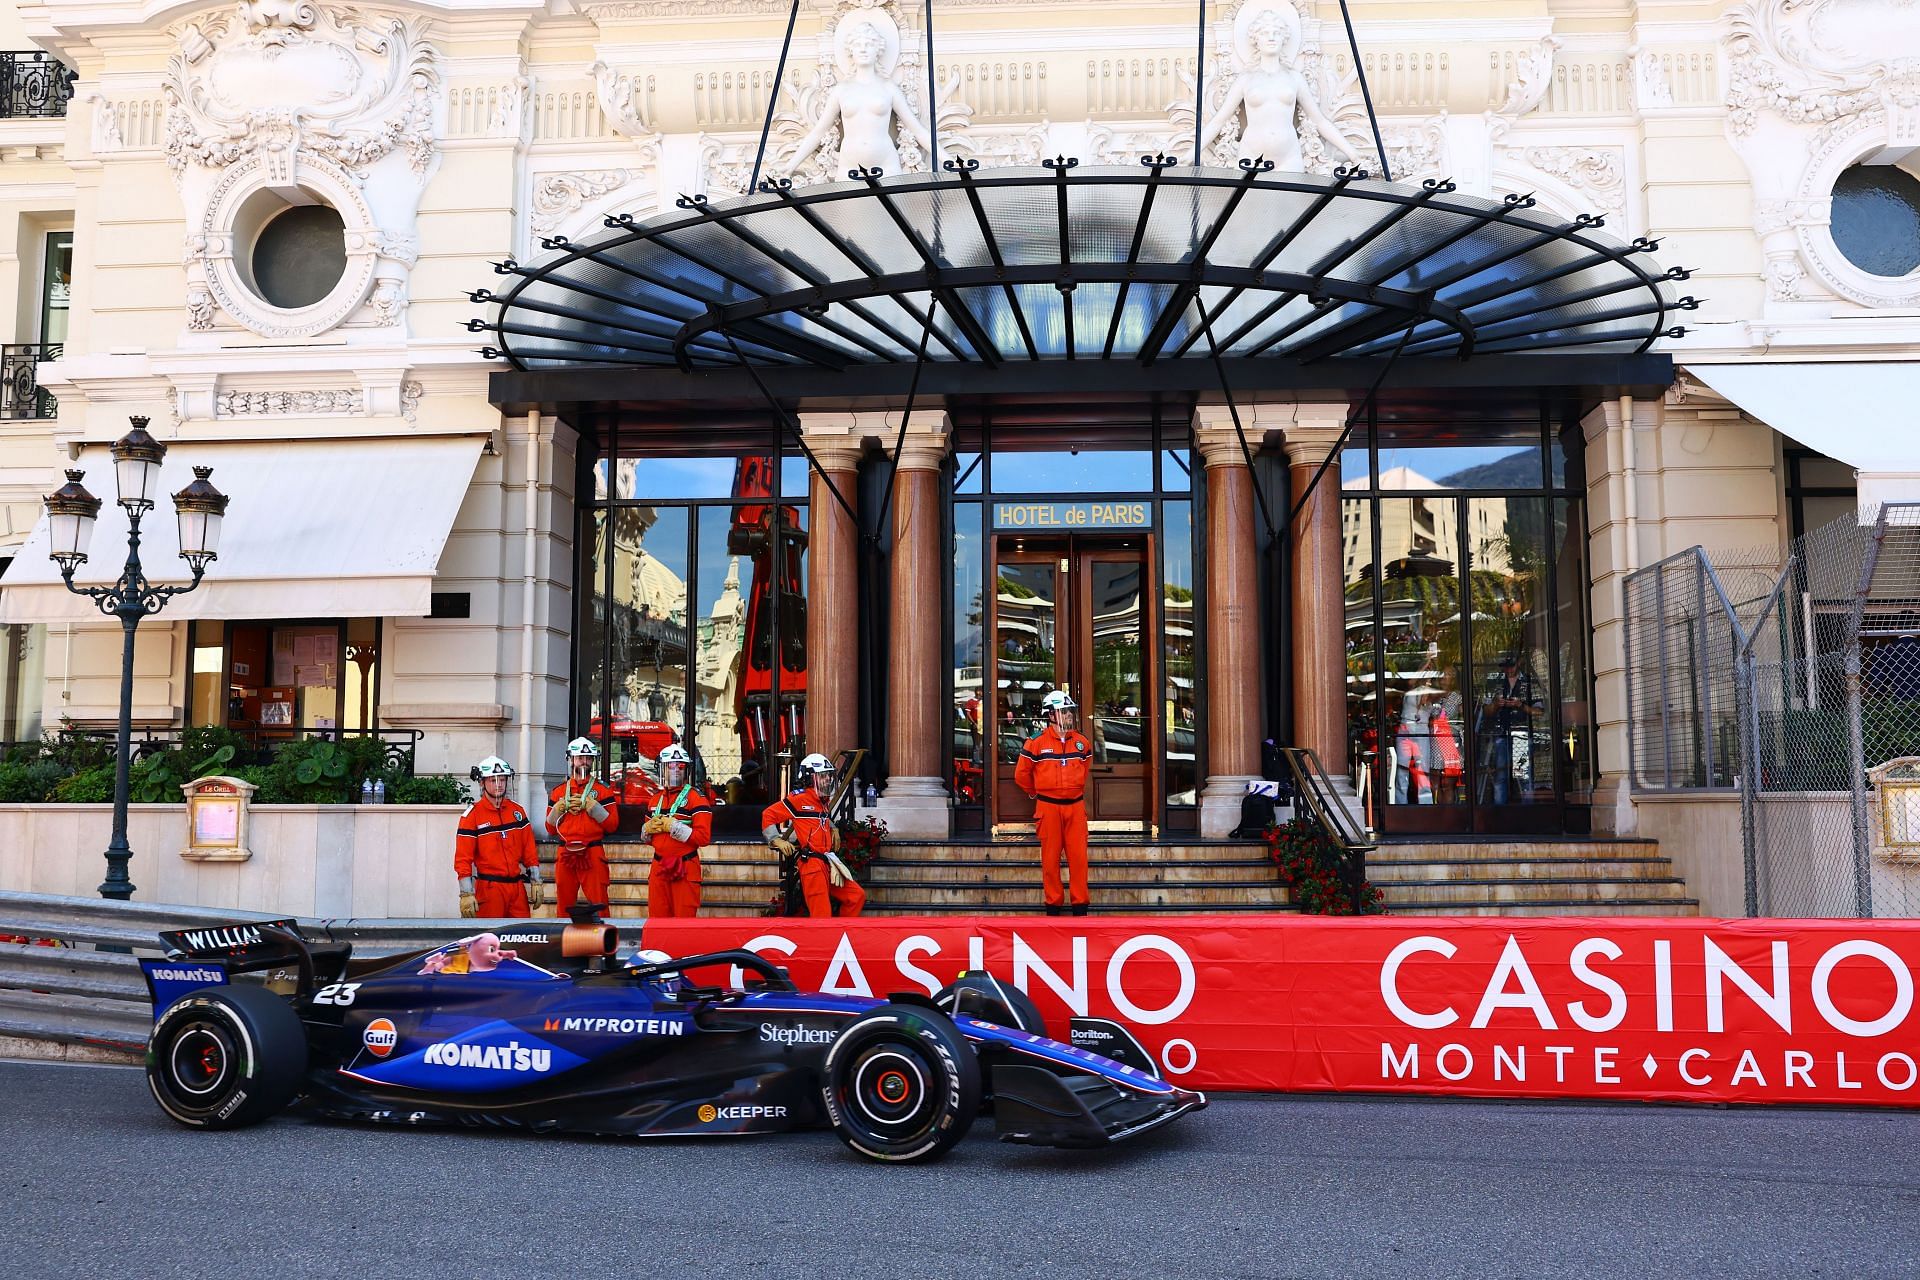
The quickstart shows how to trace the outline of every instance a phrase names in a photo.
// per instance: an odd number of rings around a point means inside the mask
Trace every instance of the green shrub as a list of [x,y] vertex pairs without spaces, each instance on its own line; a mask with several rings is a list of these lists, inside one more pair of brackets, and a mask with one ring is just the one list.
[[388,803],[399,804],[466,805],[472,801],[465,783],[456,778],[446,775],[422,775],[416,776],[390,775],[386,778]]
[[87,768],[60,779],[55,785],[50,798],[58,803],[107,803],[113,801],[116,769],[112,763]]
[[58,765],[35,754],[23,760],[9,760],[0,764],[0,802],[13,803],[34,803],[48,800],[63,776]]
[[197,761],[192,753],[184,749],[155,750],[145,754],[130,768],[129,797],[135,803],[179,803],[183,801],[182,786],[196,778],[223,773],[237,752],[232,745],[223,745]]

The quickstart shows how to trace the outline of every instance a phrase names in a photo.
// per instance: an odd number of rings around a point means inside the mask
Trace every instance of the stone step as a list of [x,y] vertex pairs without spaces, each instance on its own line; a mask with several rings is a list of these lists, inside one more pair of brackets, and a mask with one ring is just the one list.
[[[862,881],[870,887],[874,886],[1028,884],[1041,884],[1042,872],[1037,859],[1016,863],[987,863],[972,861],[940,865],[874,863]],[[1271,862],[1263,861],[1155,866],[1089,861],[1089,882],[1094,885],[1112,882],[1144,882],[1199,885],[1213,883],[1271,883],[1277,877]]]
[[[1288,905],[1287,891],[1275,881],[1260,885],[1170,885],[1148,882],[1120,882],[1090,885],[1090,894],[1098,911],[1121,905],[1181,906],[1192,910],[1221,905],[1263,905],[1272,910]],[[953,886],[922,882],[907,886],[868,886],[870,903],[892,907],[908,902],[960,907],[970,903],[988,911],[1042,903],[1042,889],[1037,879],[1031,884]]]
[[1462,837],[1454,840],[1391,841],[1379,844],[1367,854],[1370,862],[1476,859],[1565,857],[1592,859],[1636,858],[1658,855],[1658,841],[1639,838],[1588,838],[1496,839]]
[[1574,858],[1540,858],[1536,859],[1466,859],[1384,862],[1367,861],[1368,878],[1380,885],[1420,882],[1471,881],[1477,882],[1549,880],[1571,876],[1582,878],[1634,881],[1665,879],[1671,875],[1671,861],[1663,858],[1595,860]]
[[1617,900],[1602,904],[1576,900],[1542,901],[1524,903],[1478,902],[1389,904],[1389,913],[1394,916],[1505,916],[1528,917],[1581,916],[1614,917],[1693,917],[1699,915],[1697,899],[1672,900]]
[[1438,904],[1475,901],[1522,902],[1561,900],[1604,902],[1619,900],[1680,900],[1686,898],[1685,882],[1676,878],[1630,881],[1599,879],[1562,878],[1549,880],[1448,882],[1444,881],[1388,882],[1380,885],[1387,906],[1396,907],[1405,901]]

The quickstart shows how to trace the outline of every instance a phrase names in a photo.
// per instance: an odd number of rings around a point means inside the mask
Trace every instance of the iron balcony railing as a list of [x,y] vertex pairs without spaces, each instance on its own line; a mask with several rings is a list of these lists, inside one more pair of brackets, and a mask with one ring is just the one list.
[[66,116],[76,74],[42,51],[0,51],[0,118],[41,118]]
[[40,386],[37,367],[40,362],[57,358],[62,354],[62,344],[56,343],[0,344],[0,420],[50,419],[57,416],[57,400]]

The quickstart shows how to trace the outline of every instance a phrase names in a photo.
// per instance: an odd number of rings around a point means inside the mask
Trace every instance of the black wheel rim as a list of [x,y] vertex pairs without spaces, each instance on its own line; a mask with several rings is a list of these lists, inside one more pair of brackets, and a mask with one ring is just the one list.
[[168,1040],[159,1061],[158,1082],[181,1111],[201,1115],[212,1114],[231,1097],[240,1077],[243,1056],[230,1028],[215,1020],[195,1017],[178,1028]]
[[903,1042],[889,1041],[870,1047],[856,1059],[848,1076],[852,1106],[862,1124],[877,1136],[890,1140],[904,1140],[927,1127],[936,1114],[939,1095],[930,1063],[913,1047]]

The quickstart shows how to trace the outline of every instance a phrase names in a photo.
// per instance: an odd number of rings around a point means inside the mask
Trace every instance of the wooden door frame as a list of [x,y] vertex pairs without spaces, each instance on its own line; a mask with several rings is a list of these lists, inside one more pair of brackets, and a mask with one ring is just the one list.
[[[1091,686],[1092,660],[1091,574],[1079,570],[1080,563],[1100,556],[1139,564],[1142,599],[1140,642],[1142,661],[1141,712],[1146,723],[1141,742],[1145,800],[1139,824],[1144,835],[1157,831],[1162,780],[1160,766],[1164,728],[1157,706],[1160,657],[1157,644],[1160,607],[1155,589],[1156,534],[1146,530],[1087,533],[1034,534],[989,530],[986,581],[988,599],[983,687],[986,693],[985,721],[990,725],[985,746],[989,767],[985,781],[988,830],[1019,824],[1019,820],[1000,818],[1000,720],[998,714],[1000,609],[998,583],[1002,564],[1040,563],[1068,562],[1066,592],[1056,591],[1056,631],[1054,685],[1072,688],[1073,669],[1078,666],[1087,677],[1086,697]],[[1032,545],[1023,550],[1002,552],[1001,541],[1017,538]],[[1082,704],[1082,733],[1091,704]],[[1139,546],[1124,545],[1137,538]]]

